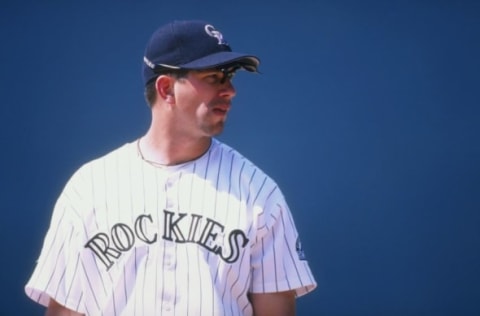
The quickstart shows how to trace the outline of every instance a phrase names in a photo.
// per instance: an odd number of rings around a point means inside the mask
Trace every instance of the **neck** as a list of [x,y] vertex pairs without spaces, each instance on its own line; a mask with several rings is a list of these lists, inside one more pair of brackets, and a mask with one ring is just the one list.
[[207,152],[210,147],[212,141],[211,137],[206,137],[198,139],[182,139],[178,137],[175,139],[159,134],[149,130],[146,135],[138,140],[138,149],[140,154],[144,160],[152,164],[157,165],[169,166],[176,165],[194,160],[200,157]]

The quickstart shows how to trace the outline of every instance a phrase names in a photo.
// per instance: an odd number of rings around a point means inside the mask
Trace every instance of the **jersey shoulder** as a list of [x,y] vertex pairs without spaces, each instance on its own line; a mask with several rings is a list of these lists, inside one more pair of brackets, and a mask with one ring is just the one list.
[[102,179],[105,181],[109,181],[109,179],[116,179],[118,175],[124,172],[128,166],[134,165],[136,158],[135,143],[125,143],[125,144],[109,152],[104,155],[89,161],[80,166],[71,176],[66,185],[63,191],[70,189],[78,190],[80,192],[89,192],[87,188],[95,181]]
[[128,163],[132,163],[137,160],[136,150],[136,146],[134,142],[129,142],[107,153],[89,161],[83,164],[75,173],[80,173],[84,172],[89,169],[95,168],[96,169],[101,168],[105,168],[109,166],[116,166],[117,168]]
[[212,150],[212,154],[213,158],[221,162],[221,164],[226,166],[222,174],[236,179],[238,177],[243,185],[253,192],[265,192],[280,191],[277,182],[261,168],[237,150],[228,145],[217,140],[215,140]]

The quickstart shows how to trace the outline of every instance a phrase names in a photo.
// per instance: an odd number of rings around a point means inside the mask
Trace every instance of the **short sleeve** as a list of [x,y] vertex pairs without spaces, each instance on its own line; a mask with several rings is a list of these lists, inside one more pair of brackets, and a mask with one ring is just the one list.
[[51,297],[69,309],[82,312],[82,304],[81,278],[82,272],[78,240],[79,228],[77,224],[79,220],[77,209],[81,203],[81,199],[76,192],[75,181],[70,180],[55,204],[49,228],[45,237],[42,249],[33,273],[30,278],[25,287],[25,291],[28,297],[42,305],[47,306]]
[[302,248],[300,239],[292,215],[282,194],[278,187],[267,197],[264,206],[257,206],[258,210],[257,227],[257,236],[253,245],[252,254],[252,265],[253,271],[251,292],[256,293],[264,293],[279,292],[291,290],[295,290],[297,297],[305,294],[313,290],[317,285],[309,266]]

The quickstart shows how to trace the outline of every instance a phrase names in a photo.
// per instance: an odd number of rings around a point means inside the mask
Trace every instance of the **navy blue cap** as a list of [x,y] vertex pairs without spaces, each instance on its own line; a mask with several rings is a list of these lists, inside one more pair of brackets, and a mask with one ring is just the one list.
[[256,72],[260,61],[256,56],[237,52],[233,52],[231,48],[221,33],[212,25],[204,21],[192,20],[194,21],[175,21],[161,27],[154,32],[149,41],[145,50],[143,69],[143,78],[145,84],[158,76],[163,70],[170,69],[201,70],[215,68],[230,64],[235,64],[248,71]]

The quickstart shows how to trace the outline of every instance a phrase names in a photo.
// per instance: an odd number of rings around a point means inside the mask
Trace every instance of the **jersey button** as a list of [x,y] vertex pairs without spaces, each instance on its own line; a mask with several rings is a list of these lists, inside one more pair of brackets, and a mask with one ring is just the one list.
[[175,269],[175,265],[176,266],[174,261],[172,260],[169,260],[165,261],[164,266],[169,270],[171,270]]

